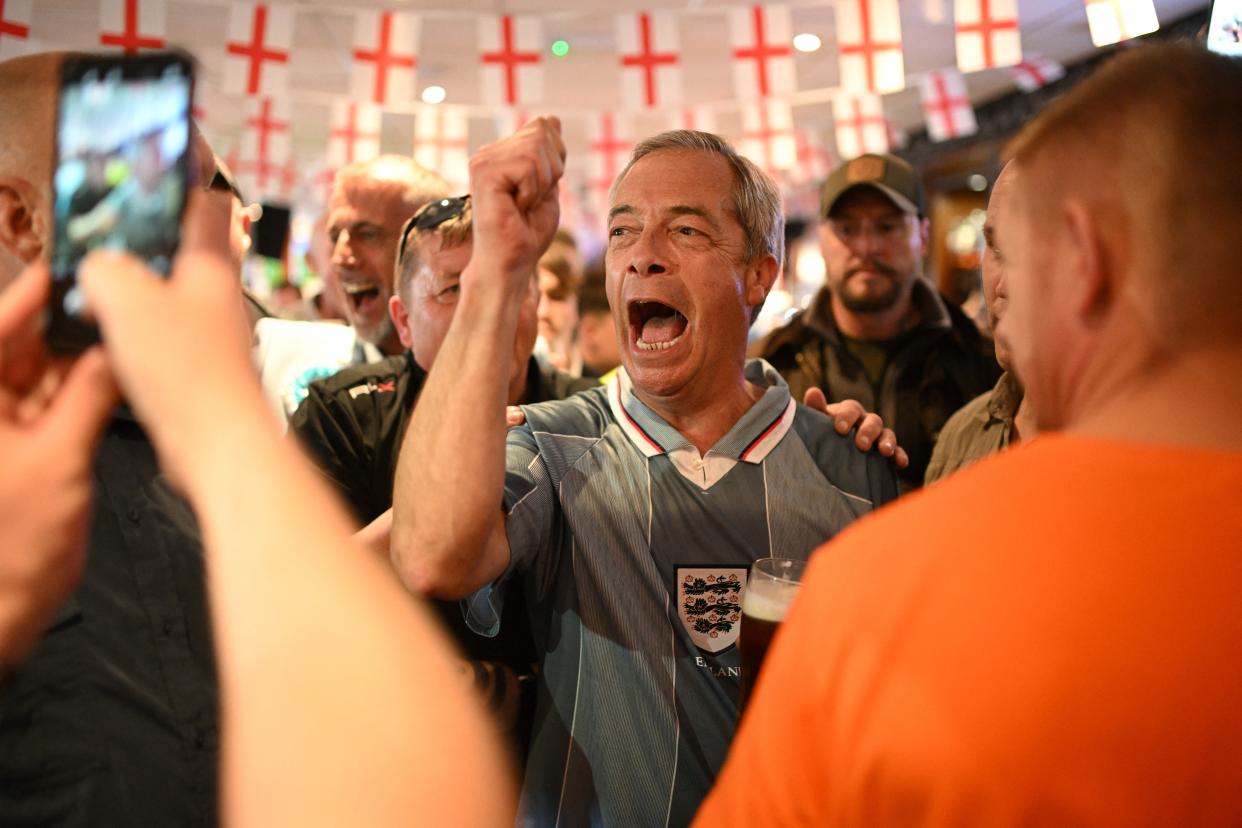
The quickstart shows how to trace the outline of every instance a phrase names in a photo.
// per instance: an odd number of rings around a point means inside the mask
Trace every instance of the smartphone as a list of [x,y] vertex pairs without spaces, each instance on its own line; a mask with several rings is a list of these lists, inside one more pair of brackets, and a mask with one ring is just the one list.
[[98,329],[85,314],[76,276],[79,265],[89,252],[99,249],[127,250],[140,258],[155,272],[166,277],[178,246],[189,181],[190,114],[193,91],[193,69],[188,55],[169,51],[135,56],[90,56],[68,59],[63,63],[55,137],[56,157],[52,175],[54,230],[51,259],[52,287],[49,299],[47,337],[50,349],[63,353],[80,351],[99,340]]
[[1214,0],[1206,40],[1206,46],[1210,50],[1226,56],[1242,57],[1242,0]]

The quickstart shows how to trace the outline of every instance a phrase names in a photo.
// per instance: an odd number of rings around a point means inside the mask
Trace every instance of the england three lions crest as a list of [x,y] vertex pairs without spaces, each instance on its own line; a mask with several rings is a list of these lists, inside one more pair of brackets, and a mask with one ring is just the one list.
[[735,644],[740,626],[742,598],[748,573],[747,567],[707,568],[676,567],[679,617],[695,645],[702,650],[714,654],[727,649]]

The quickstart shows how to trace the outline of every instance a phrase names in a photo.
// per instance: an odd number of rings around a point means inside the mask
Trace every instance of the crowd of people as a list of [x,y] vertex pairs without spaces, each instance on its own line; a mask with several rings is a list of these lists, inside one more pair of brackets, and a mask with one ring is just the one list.
[[[1242,173],[1224,163],[1242,142],[1242,63],[1181,42],[1128,49],[1044,109],[1013,141],[988,205],[982,275],[990,331],[980,330],[921,275],[930,231],[919,173],[895,155],[847,160],[823,184],[818,234],[828,276],[808,308],[753,344],[748,332],[784,264],[784,216],[773,180],[717,135],[680,129],[641,140],[611,188],[603,262],[585,266],[559,222],[558,189],[567,153],[556,118],[537,118],[471,157],[468,195],[406,158],[385,155],[338,171],[323,224],[328,278],[348,325],[272,320],[241,288],[247,214],[241,191],[196,130],[194,186],[172,275],[159,280],[129,254],[92,252],[78,278],[103,340],[74,359],[51,357],[42,341],[52,230],[50,137],[61,54],[0,61],[0,453],[0,823],[7,825],[419,824],[632,825],[1232,825],[1242,819],[1241,619],[1231,601],[1242,576],[1242,513],[1229,506],[1242,466],[1242,275],[1236,256]],[[738,599],[751,563],[765,556],[808,561],[808,575],[739,723],[739,620],[729,605],[693,600],[709,582]]]

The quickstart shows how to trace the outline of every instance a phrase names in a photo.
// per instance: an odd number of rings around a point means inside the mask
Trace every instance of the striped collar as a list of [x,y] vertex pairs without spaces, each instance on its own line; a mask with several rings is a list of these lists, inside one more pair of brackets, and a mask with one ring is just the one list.
[[780,441],[791,427],[796,406],[783,379],[772,367],[762,360],[749,360],[745,367],[745,378],[751,382],[766,389],[763,395],[704,456],[682,435],[638,398],[624,369],[619,369],[607,385],[608,401],[614,417],[628,438],[643,455],[649,458],[666,454],[676,462],[683,457],[696,469],[713,458],[728,461],[728,468],[738,461],[759,464]]

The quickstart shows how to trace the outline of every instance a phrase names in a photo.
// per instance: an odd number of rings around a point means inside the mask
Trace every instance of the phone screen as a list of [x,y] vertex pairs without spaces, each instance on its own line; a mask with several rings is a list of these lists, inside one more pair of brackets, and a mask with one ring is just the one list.
[[1227,56],[1242,57],[1242,0],[1214,0],[1206,41],[1207,49]]
[[58,350],[80,350],[99,338],[94,326],[82,316],[82,297],[75,281],[78,267],[85,256],[96,249],[126,250],[141,258],[158,274],[167,276],[179,241],[188,180],[189,118],[193,83],[190,65],[181,55],[165,54],[129,58],[117,57],[84,58],[67,61],[63,70],[56,137],[57,159],[53,178],[55,230],[52,259],[53,286],[50,310],[49,343]]

